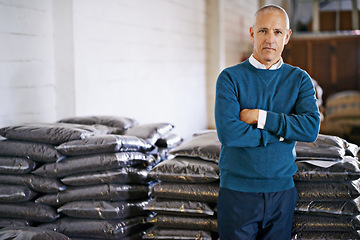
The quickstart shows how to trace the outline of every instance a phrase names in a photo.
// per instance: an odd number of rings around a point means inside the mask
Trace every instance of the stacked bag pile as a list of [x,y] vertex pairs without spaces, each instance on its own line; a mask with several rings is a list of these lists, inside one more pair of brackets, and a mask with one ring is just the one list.
[[7,127],[0,129],[0,135],[4,137],[0,142],[0,180],[1,184],[0,195],[0,210],[5,218],[1,220],[1,227],[14,226],[18,227],[20,232],[25,233],[20,227],[33,226],[44,231],[56,231],[74,239],[118,239],[131,236],[131,239],[141,239],[141,231],[147,227],[146,218],[150,213],[142,208],[149,199],[149,189],[152,180],[148,177],[148,171],[161,159],[154,146],[158,140],[162,138],[162,145],[170,145],[180,138],[171,137],[167,141],[166,135],[172,130],[173,125],[166,123],[138,125],[137,121],[128,118],[103,116],[64,119],[60,123],[44,124],[27,124]]
[[217,226],[216,209],[219,187],[219,175],[218,162],[221,144],[218,139],[215,131],[207,131],[198,134],[194,134],[192,138],[170,151],[172,157],[156,165],[149,173],[151,177],[159,181],[151,189],[151,196],[153,197],[144,209],[154,212],[156,215],[148,219],[155,226],[145,232],[143,239],[202,239],[206,240],[211,239],[217,239]]
[[334,94],[328,97],[326,101],[325,114],[325,120],[322,122],[320,130],[321,133],[325,134],[338,136],[356,144],[360,144],[360,91],[342,91]]
[[298,172],[294,175],[295,185],[298,192],[298,200],[295,212],[293,227],[293,239],[360,239],[360,174],[359,163],[357,158],[358,146],[354,144],[350,143],[339,137],[320,134],[315,143],[309,143],[297,142],[296,147]]

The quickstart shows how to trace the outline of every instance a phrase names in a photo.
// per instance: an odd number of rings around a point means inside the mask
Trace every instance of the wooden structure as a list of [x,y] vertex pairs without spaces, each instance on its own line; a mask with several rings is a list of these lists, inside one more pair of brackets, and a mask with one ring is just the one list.
[[334,93],[347,90],[360,90],[360,30],[356,31],[348,32],[349,35],[317,35],[293,36],[288,44],[285,48],[283,54],[284,61],[294,66],[297,66],[307,71],[311,77],[315,79],[324,90],[323,99],[326,104],[326,98]]

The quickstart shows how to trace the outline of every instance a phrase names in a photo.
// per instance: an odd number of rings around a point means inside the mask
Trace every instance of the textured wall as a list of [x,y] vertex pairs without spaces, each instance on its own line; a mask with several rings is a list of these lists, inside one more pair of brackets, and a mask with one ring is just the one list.
[[104,114],[123,115],[136,118],[141,122],[168,121],[175,124],[177,129],[182,133],[187,135],[196,130],[206,128],[205,86],[205,0],[187,1],[155,0],[151,1],[143,0],[108,0],[105,5],[103,0],[74,0],[75,80],[77,115]]
[[[214,85],[218,74],[225,66],[237,64],[249,49],[248,22],[257,6],[257,1],[235,0],[106,0],[0,0],[0,65],[2,97],[0,108],[0,127],[12,124],[26,122],[52,122],[64,117],[86,115],[99,115],[103,114],[133,117],[142,123],[164,121],[174,123],[178,133],[186,137],[196,131],[213,126]],[[216,31],[209,32],[213,27],[217,27]],[[213,68],[211,74],[208,73],[209,68]],[[214,49],[214,43],[219,45]]]
[[55,83],[53,71],[54,66],[53,53],[52,2],[47,0],[15,0],[11,1],[0,0],[0,87],[1,91],[0,116],[0,127],[9,124],[34,121],[49,121],[54,120],[56,115],[55,104]]

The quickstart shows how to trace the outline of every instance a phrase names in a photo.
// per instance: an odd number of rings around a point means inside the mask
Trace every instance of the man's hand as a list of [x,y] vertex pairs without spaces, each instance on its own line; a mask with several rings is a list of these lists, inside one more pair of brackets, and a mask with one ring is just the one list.
[[240,113],[240,120],[248,124],[257,124],[258,122],[259,110],[257,109],[243,109]]

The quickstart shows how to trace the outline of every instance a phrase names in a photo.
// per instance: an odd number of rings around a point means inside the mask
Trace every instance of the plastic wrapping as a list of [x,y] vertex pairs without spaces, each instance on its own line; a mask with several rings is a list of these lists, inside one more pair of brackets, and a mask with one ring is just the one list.
[[118,153],[113,153],[93,155],[85,156],[73,157],[69,157],[59,162],[55,163],[47,163],[36,169],[33,173],[37,175],[49,177],[63,177],[79,173],[100,171],[111,170],[125,167],[129,166],[140,165],[146,166],[151,164],[156,160],[151,155],[147,155],[139,152],[122,152]]
[[65,142],[82,139],[93,135],[99,132],[96,128],[91,126],[74,124],[58,123],[30,123],[28,124],[18,125],[0,128],[0,135],[6,138],[14,140],[22,140],[26,141],[44,143],[54,145],[58,145]]
[[218,232],[217,218],[215,217],[195,217],[181,216],[169,215],[157,214],[156,216],[148,219],[148,222],[152,223],[161,228],[163,227],[166,228],[187,229],[206,230],[214,232]]
[[1,175],[0,173],[0,184],[6,184],[25,185],[32,189],[33,190],[40,193],[55,193],[59,191],[63,191],[65,189],[65,185],[61,183],[59,179],[55,178],[50,178],[38,176],[33,174],[13,175]]
[[[144,239],[142,237],[144,233],[143,231],[139,231],[135,233],[130,235],[119,238],[122,240],[140,240]],[[89,238],[89,236],[83,238],[81,237],[72,237],[71,240],[90,240],[88,239],[95,240],[108,240],[108,238]]]
[[144,139],[151,144],[155,144],[158,139],[164,136],[169,133],[174,127],[172,124],[168,123],[153,123],[151,124],[143,124],[136,126],[133,127],[129,129],[124,132],[124,135],[135,136]]
[[52,206],[60,206],[66,203],[74,201],[87,200],[94,200],[117,201],[139,199],[143,198],[148,197],[149,187],[141,185],[132,185],[110,184],[104,184],[100,185],[78,187],[70,187],[63,191],[56,194],[49,194],[39,197],[34,202],[46,204]]
[[19,185],[1,184],[0,187],[0,203],[12,203],[25,202],[30,200],[37,196],[37,193],[31,190],[31,189],[26,186]]
[[30,173],[37,165],[38,164],[34,161],[26,158],[20,157],[6,157],[0,156],[0,174],[23,174]]
[[179,240],[212,240],[211,233],[208,231],[199,230],[177,229],[172,229],[158,228],[154,227],[146,231],[146,233],[143,237],[143,239],[147,239],[166,240],[170,239]]
[[134,233],[139,230],[143,227],[145,223],[145,219],[142,217],[137,217],[129,219],[121,220],[106,220],[84,219],[79,219],[64,217],[59,219],[52,223],[48,223],[39,225],[40,228],[56,231],[64,234],[72,238],[80,237],[86,238],[90,237],[95,238],[116,239],[120,239]]
[[105,171],[76,174],[62,178],[61,180],[64,184],[73,186],[90,185],[100,184],[107,183],[127,183],[138,184],[150,182],[150,178],[148,176],[148,171],[144,169],[139,169],[128,167],[129,168],[124,168],[113,170]]
[[296,211],[300,213],[307,213],[322,214],[343,215],[347,215],[349,216],[356,215],[360,214],[360,199],[358,196],[358,198],[346,201],[313,201],[297,202],[297,204],[295,210]]
[[196,184],[178,183],[172,183],[160,182],[151,187],[151,195],[155,197],[167,198],[198,201],[205,202],[211,202],[216,203],[218,198],[219,188],[219,183]]
[[5,218],[0,218],[0,228],[2,228],[12,226],[31,226],[34,224],[30,221],[25,219]]
[[158,164],[150,171],[149,176],[155,179],[163,181],[172,182],[200,183],[213,182],[219,180],[219,168],[217,163],[201,160],[203,159],[198,159],[178,156],[172,159],[166,160]]
[[154,198],[147,203],[144,207],[144,209],[158,213],[170,214],[174,215],[199,216],[214,216],[214,211],[207,203],[185,200],[176,200],[168,199]]
[[104,219],[117,219],[128,218],[136,216],[143,215],[148,212],[143,209],[147,202],[148,201],[130,201],[126,202],[122,201],[121,202],[99,201],[76,201],[74,202],[70,202],[58,208],[58,212],[66,215],[70,217],[79,218]]
[[70,240],[70,238],[60,233],[59,233],[52,231],[41,229],[34,227],[5,227],[7,228],[0,229],[0,239],[3,240],[56,240]]
[[357,198],[360,194],[359,180],[354,180],[356,181],[342,182],[294,182],[298,193],[298,201],[330,201],[334,200],[341,201]]
[[155,144],[157,147],[171,149],[178,146],[182,143],[183,139],[182,137],[176,134],[172,133],[171,133],[157,140]]
[[309,214],[296,214],[295,212],[293,224],[293,229],[292,227],[293,232],[312,231],[317,231],[321,232],[330,231],[335,231],[350,232],[355,231],[360,229],[359,216],[345,216],[341,217],[335,216],[336,217],[328,216],[321,216]]
[[56,220],[59,216],[59,215],[53,207],[41,204],[39,204],[32,202],[27,202],[25,203],[1,203],[0,206],[0,216],[5,216],[11,218],[17,218],[26,219],[35,222],[50,222]]
[[345,155],[353,157],[357,157],[357,156],[359,152],[359,146],[355,145],[357,144],[350,143],[344,140],[345,148]]
[[55,149],[52,145],[48,144],[31,142],[11,140],[0,140],[0,155],[5,156],[11,156],[24,157],[39,162],[54,162],[59,161],[65,157]]
[[297,161],[296,162],[298,169],[294,176],[294,180],[299,181],[340,181],[355,180],[360,178],[360,172],[359,163],[357,159],[358,158],[346,157],[342,160],[337,162],[331,166],[326,168],[314,165],[309,162]]
[[293,233],[291,239],[294,240],[344,240],[358,240],[360,239],[360,235],[359,233],[355,231],[351,232],[338,232],[334,231],[322,232],[315,231],[311,232],[312,231],[308,232],[305,232]]
[[313,159],[319,158],[324,159],[328,158],[329,159],[342,159],[345,155],[345,149],[344,140],[339,137],[327,135],[319,134],[315,142],[311,143],[303,142],[297,142],[295,146],[296,154],[298,159],[308,158]]
[[107,126],[112,127],[118,129],[119,132],[127,129],[132,127],[139,124],[138,123],[135,119],[134,119],[126,117],[114,116],[82,116],[80,117],[73,117],[61,119],[59,122],[66,123],[80,124],[89,125],[93,125],[98,124]]
[[197,135],[170,151],[170,153],[179,156],[197,157],[201,158],[205,160],[212,161],[218,163],[220,153],[221,145],[220,141],[218,139],[216,131],[209,131],[209,132]]
[[137,137],[130,136],[114,135],[100,135],[98,136],[94,136],[84,139],[80,140],[76,140],[64,143],[56,147],[57,150],[63,154],[69,156],[79,156],[84,155],[105,153],[126,152],[145,152],[153,150],[153,146],[144,140]]

